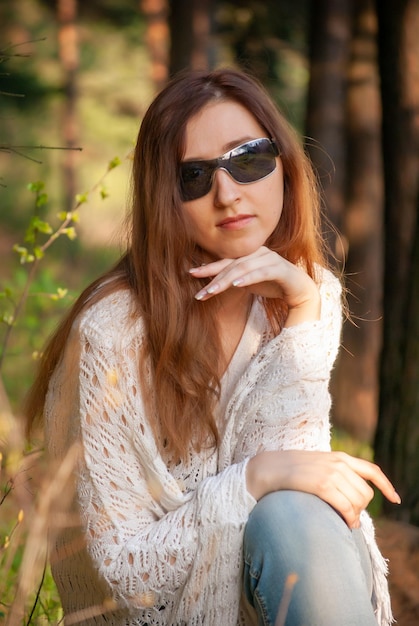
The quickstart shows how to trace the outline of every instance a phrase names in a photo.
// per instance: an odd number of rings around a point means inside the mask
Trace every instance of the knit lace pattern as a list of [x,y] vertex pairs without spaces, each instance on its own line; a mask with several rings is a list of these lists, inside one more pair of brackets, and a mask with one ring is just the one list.
[[[249,626],[257,621],[241,598],[242,542],[245,523],[256,502],[246,489],[246,466],[249,458],[261,450],[286,449],[330,450],[330,407],[329,380],[340,342],[341,320],[341,290],[339,282],[329,271],[318,269],[322,306],[321,320],[283,329],[277,337],[272,337],[262,304],[255,299],[245,333],[223,380],[219,414],[220,447],[216,450],[190,451],[188,461],[183,463],[161,456],[144,408],[138,371],[138,360],[143,340],[143,324],[134,314],[133,297],[128,290],[117,291],[89,307],[75,323],[63,357],[51,379],[45,411],[46,443],[51,462],[59,462],[72,446],[77,446],[78,454],[74,477],[73,523],[55,534],[51,552],[51,565],[68,624],[127,626],[141,625],[166,626]],[[372,523],[365,512],[363,525],[374,564],[376,614],[380,626],[388,626],[392,620],[386,580],[386,565],[375,544]]]

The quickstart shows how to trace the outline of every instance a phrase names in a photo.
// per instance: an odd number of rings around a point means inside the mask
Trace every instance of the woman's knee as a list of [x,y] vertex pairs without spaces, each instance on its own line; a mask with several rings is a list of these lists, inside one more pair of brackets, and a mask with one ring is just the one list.
[[350,537],[350,531],[345,523],[333,508],[316,496],[307,493],[287,490],[272,493],[262,498],[257,504],[250,515],[246,526],[244,538],[245,547],[261,549],[267,546],[271,552],[275,550],[275,545],[294,554],[302,549],[306,549],[314,540],[318,546],[324,542],[328,545],[335,540],[341,541],[342,536]]
[[[351,614],[355,621],[341,622],[374,624],[369,592],[362,569],[361,556],[353,534],[336,511],[325,502],[313,495],[295,491],[282,491],[270,494],[261,499],[252,511],[245,529],[244,542],[244,590],[249,601],[255,606],[261,606],[260,614],[270,615],[271,619],[264,618],[260,623],[267,624],[274,623],[273,617],[291,574],[296,581],[289,610],[292,624],[304,623],[309,615],[323,616],[313,623],[330,624],[343,611]],[[353,612],[345,608],[345,601],[348,597],[359,598]]]

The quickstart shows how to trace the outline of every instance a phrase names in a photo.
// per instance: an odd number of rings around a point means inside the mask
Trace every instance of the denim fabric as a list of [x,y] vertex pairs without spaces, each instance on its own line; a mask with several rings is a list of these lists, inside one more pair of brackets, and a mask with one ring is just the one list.
[[350,530],[334,509],[317,497],[306,493],[290,491],[279,491],[266,496],[259,501],[250,515],[245,531],[244,542],[244,591],[249,602],[257,612],[259,626],[367,626],[378,626],[371,603],[372,585],[372,574],[370,558],[360,530]]

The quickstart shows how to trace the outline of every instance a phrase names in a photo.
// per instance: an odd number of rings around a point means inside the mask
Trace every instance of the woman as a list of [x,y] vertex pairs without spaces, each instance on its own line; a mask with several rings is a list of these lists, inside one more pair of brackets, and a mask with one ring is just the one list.
[[375,544],[371,523],[364,510],[373,495],[369,480],[393,503],[400,499],[378,466],[329,449],[329,378],[340,340],[341,310],[339,281],[326,269],[319,227],[319,201],[312,169],[293,132],[260,85],[240,71],[223,69],[208,73],[184,73],[175,78],[154,100],[143,120],[135,150],[131,231],[127,251],[117,266],[90,286],[82,295],[49,344],[29,400],[29,419],[45,414],[47,450],[58,461],[73,444],[79,444],[73,509],[80,517],[80,526],[65,529],[56,539],[51,556],[53,572],[68,620],[91,624],[202,625],[273,624],[284,609],[290,575],[296,580],[286,612],[286,625],[388,625],[392,621],[385,578],[386,566]]

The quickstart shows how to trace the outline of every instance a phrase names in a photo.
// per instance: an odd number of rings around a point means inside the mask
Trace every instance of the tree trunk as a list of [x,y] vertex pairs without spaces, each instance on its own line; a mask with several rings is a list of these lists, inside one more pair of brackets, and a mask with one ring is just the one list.
[[169,55],[170,39],[168,21],[169,9],[168,0],[141,0],[140,5],[141,10],[146,19],[146,34],[145,38],[149,53],[150,61],[150,75],[155,87],[155,91],[158,92],[163,88],[167,81],[169,73]]
[[378,389],[378,365],[381,339],[382,261],[382,210],[383,194],[380,132],[381,128],[381,109],[378,83],[376,33],[377,27],[374,0],[360,0],[356,3],[348,86],[347,114],[347,200],[343,218],[343,232],[347,245],[347,259],[345,269],[348,305],[352,319],[344,324],[343,345],[334,375],[332,389],[334,399],[333,422],[361,440],[373,441],[377,419]]
[[208,69],[214,66],[214,56],[211,41],[213,0],[172,0],[170,17],[169,21],[171,37],[170,68],[170,76],[185,68],[200,69]]
[[325,233],[333,253],[342,262],[345,255],[341,239],[337,237],[334,229],[341,231],[344,204],[346,163],[345,110],[348,65],[350,49],[352,4],[351,0],[313,0],[311,4],[310,35],[310,81],[308,95],[306,130],[308,138],[307,148],[318,174],[320,183],[323,189],[326,212],[332,228],[325,224]]
[[77,12],[77,0],[58,0],[57,8],[59,51],[59,55],[64,74],[64,103],[62,117],[62,127],[64,146],[71,149],[64,152],[63,172],[64,180],[64,202],[66,211],[71,211],[74,206],[74,200],[77,189],[75,158],[75,153],[71,148],[77,147],[78,137],[77,100],[77,74],[79,65],[78,37],[76,24]]
[[419,53],[419,0],[390,0],[376,3],[379,26],[379,49],[383,118],[383,150],[385,185],[385,239],[383,348],[381,357],[379,418],[375,444],[376,460],[393,480],[403,499],[402,505],[396,509],[385,504],[385,511],[394,517],[419,525],[419,295],[419,229],[418,222],[419,183]]
[[212,0],[141,0],[141,9],[147,20],[147,27],[146,40],[149,51],[151,64],[151,76],[154,83],[156,92],[161,90],[170,76],[185,68],[200,69],[207,69],[215,64],[211,58],[211,10],[213,6]]

